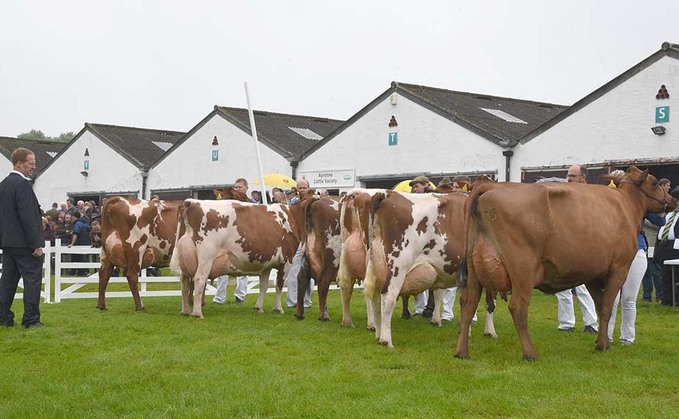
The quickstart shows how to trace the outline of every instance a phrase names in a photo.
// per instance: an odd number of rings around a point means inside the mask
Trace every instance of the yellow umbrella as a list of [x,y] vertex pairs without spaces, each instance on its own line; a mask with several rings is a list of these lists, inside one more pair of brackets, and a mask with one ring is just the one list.
[[[391,189],[395,191],[408,192],[412,192],[412,187],[408,183],[412,181],[410,180],[405,180],[400,182]],[[436,184],[435,186],[432,182],[429,182],[430,186],[431,186],[432,190],[436,188]]]
[[[291,189],[296,186],[297,182],[292,178],[286,175],[281,174],[277,173],[271,173],[264,176],[264,182],[266,186],[279,187],[285,189]],[[255,185],[260,185],[260,180],[259,178],[255,180]]]

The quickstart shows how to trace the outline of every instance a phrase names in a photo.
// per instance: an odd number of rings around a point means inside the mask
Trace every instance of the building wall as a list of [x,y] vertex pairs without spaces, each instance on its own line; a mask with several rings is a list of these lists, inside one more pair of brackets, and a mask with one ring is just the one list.
[[[450,173],[484,171],[497,171],[499,178],[504,179],[505,168],[505,159],[502,155],[502,148],[423,107],[401,96],[397,96],[396,105],[392,105],[389,97],[300,163],[298,171],[337,170],[354,168],[357,180],[356,187],[363,186],[359,180],[361,176],[391,175],[395,178],[403,178],[414,174],[429,173]],[[397,133],[397,145],[389,145],[389,133]],[[388,127],[392,115],[396,117],[398,127]]]
[[[259,189],[254,182],[259,176],[259,172],[253,138],[217,114],[208,121],[155,167],[150,172],[148,181],[149,190],[166,189],[182,189],[203,185],[207,186],[231,183],[240,177],[246,178],[250,184],[250,190]],[[259,146],[264,174],[272,173],[292,174],[292,168],[287,160],[275,151],[261,143]],[[218,150],[219,157],[218,161],[212,161],[213,150]],[[218,140],[219,146],[211,146],[215,135]]]
[[[525,144],[514,147],[515,154],[512,161],[512,179],[520,179],[521,169],[539,166],[551,166],[600,163],[613,160],[631,160],[635,159],[675,161],[679,160],[679,127],[675,120],[679,119],[679,61],[669,57],[664,57],[658,61],[569,117]],[[670,106],[670,120],[666,123],[656,123],[655,118],[656,107]],[[670,99],[659,100],[654,98],[663,83],[670,93]],[[664,136],[654,135],[650,128],[658,125],[666,126],[667,132]]]
[[0,155],[0,174],[2,174],[2,178],[8,174],[13,168],[12,163],[11,165],[11,160],[7,159],[4,155]]
[[[90,132],[86,130],[36,179],[34,190],[43,208],[49,208],[52,202],[64,202],[70,192],[98,192],[103,191],[109,193],[118,192],[138,191],[141,198],[142,177],[139,169]],[[80,172],[84,170],[84,160],[89,160],[88,176],[84,177]],[[88,157],[84,156],[86,147],[89,153]]]

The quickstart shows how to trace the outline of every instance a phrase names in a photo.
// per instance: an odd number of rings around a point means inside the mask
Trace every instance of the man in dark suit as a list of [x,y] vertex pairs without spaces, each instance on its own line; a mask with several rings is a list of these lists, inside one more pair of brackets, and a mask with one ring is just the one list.
[[3,258],[2,275],[0,279],[0,326],[9,327],[14,326],[14,314],[11,309],[20,277],[24,280],[24,310],[22,325],[27,328],[44,327],[40,321],[39,303],[42,279],[43,253],[44,240],[41,233],[41,215],[38,201],[32,189],[30,179],[35,169],[35,154],[26,148],[18,148],[12,154],[12,163],[14,168],[0,184],[0,246],[3,250]]

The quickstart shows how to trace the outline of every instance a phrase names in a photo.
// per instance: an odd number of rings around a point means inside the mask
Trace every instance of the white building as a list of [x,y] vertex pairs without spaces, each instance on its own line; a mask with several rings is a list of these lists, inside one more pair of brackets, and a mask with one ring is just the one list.
[[[525,135],[566,109],[565,106],[471,93],[451,91],[437,88],[393,82],[389,88],[321,142],[302,155],[299,164],[300,175],[313,180],[324,174],[329,178],[347,177],[345,173],[353,171],[356,175],[352,182],[335,183],[342,188],[358,186],[390,188],[402,180],[425,174],[435,182],[446,176],[461,174],[475,175],[484,173],[506,181],[510,150]],[[335,172],[343,174],[336,177]]]
[[672,115],[672,109],[678,109],[679,99],[679,44],[662,43],[661,49],[582,99],[557,116],[523,138],[515,148],[511,175],[513,180],[533,181],[540,176],[564,176],[569,166],[573,164],[583,164],[589,168],[589,183],[602,182],[598,175],[619,168],[625,168],[633,164],[643,169],[648,168],[657,178],[668,177],[674,186],[679,184],[679,129],[675,128],[677,114]]
[[84,127],[59,153],[47,166],[36,180],[34,187],[37,196],[41,203],[62,202],[68,197],[86,200],[94,200],[100,204],[102,197],[116,195],[145,197],[145,186],[150,166],[185,134],[180,132],[86,123]]
[[[212,190],[232,184],[238,177],[247,179],[251,190],[261,189],[256,183],[259,176],[255,147],[250,128],[250,122],[247,109],[233,108],[215,106],[213,111],[192,129],[152,166],[149,176],[149,188],[152,194],[156,194],[165,199],[177,199],[191,196],[203,199],[214,198]],[[325,118],[254,111],[254,116],[262,164],[263,174],[279,173],[294,177],[298,156],[340,126],[343,122]]]

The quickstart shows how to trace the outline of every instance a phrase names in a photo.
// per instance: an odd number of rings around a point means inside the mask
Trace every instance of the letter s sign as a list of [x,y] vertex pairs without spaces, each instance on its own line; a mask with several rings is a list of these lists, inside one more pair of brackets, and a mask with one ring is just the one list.
[[655,122],[658,123],[665,123],[669,122],[670,107],[668,106],[664,106],[662,107],[656,107],[655,114]]

